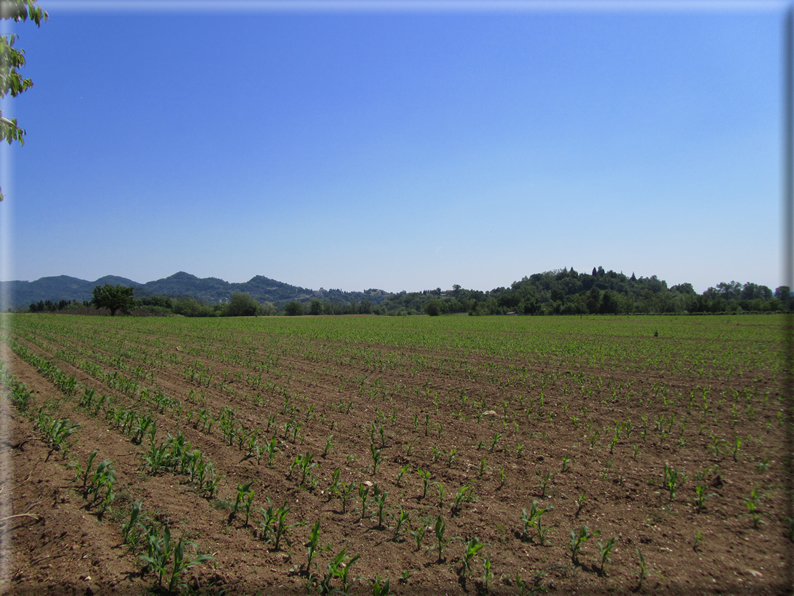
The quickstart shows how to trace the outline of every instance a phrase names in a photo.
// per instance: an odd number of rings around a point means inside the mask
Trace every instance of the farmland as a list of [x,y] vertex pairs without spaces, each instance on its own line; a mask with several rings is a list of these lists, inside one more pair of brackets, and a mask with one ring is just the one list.
[[[12,538],[9,580],[15,594],[50,591],[141,592],[152,586],[215,592],[376,593],[388,577],[390,593],[462,593],[529,594],[534,591],[773,593],[783,592],[793,529],[784,500],[783,316],[635,317],[342,317],[183,319],[10,315],[0,331],[7,355],[3,377],[12,435],[3,445],[14,476],[1,487],[12,503],[0,530]],[[197,564],[174,574],[173,545],[184,539],[184,561]]]

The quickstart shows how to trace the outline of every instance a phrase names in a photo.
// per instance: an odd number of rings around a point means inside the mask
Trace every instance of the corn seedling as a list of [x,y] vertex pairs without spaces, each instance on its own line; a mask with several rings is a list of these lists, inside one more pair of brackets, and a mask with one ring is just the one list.
[[577,510],[575,514],[577,518],[581,510],[585,505],[587,500],[587,496],[586,492],[583,492],[576,500],[577,506]]
[[425,471],[420,468],[417,471],[422,481],[422,492],[421,499],[425,498],[427,493],[428,485],[431,474],[429,471]]
[[361,514],[360,519],[364,519],[366,516],[366,512],[368,501],[369,487],[362,482],[359,486],[358,491],[359,498],[361,499]]
[[753,527],[758,529],[761,518],[761,513],[758,509],[758,502],[763,496],[758,496],[758,488],[754,487],[749,498],[744,499],[748,511],[748,515],[750,515],[753,521]]
[[322,458],[326,458],[335,443],[332,442],[333,436],[333,434],[329,434],[329,436],[327,437],[324,449],[322,453]]
[[341,489],[339,492],[340,499],[342,503],[342,509],[343,513],[346,513],[347,503],[351,496],[355,484],[352,480],[346,484],[341,482]]
[[405,512],[402,506],[400,506],[398,515],[390,515],[393,520],[395,520],[394,536],[391,540],[396,542],[400,539],[403,525],[407,522],[410,524],[410,512]]
[[481,458],[480,465],[478,469],[478,479],[481,478],[486,469],[491,469],[490,467],[485,464],[485,457]]
[[664,486],[669,492],[669,496],[671,501],[675,499],[676,491],[686,481],[686,477],[681,470],[679,471],[665,464],[664,471]]
[[373,580],[373,596],[388,596],[390,589],[389,585],[390,581],[387,576],[384,580],[378,577]]
[[697,552],[699,546],[703,539],[702,534],[700,530],[696,531],[695,537],[693,541],[693,550]]
[[396,482],[397,486],[401,486],[401,480],[404,474],[409,470],[410,466],[410,464],[408,464],[402,468],[397,474],[396,478]]
[[544,544],[545,533],[549,530],[543,530],[542,525],[538,525],[542,515],[546,512],[555,509],[551,505],[544,509],[540,509],[538,501],[533,501],[528,515],[526,508],[522,508],[522,514],[521,519],[523,526],[521,537],[521,541],[530,541],[531,539],[529,535],[529,527],[534,527],[538,530],[541,540],[541,544]]
[[695,505],[697,513],[701,513],[705,505],[705,501],[710,498],[716,495],[714,493],[706,494],[706,489],[704,485],[698,484],[695,488],[696,495],[695,500]]
[[488,592],[489,588],[490,581],[495,577],[491,570],[492,566],[490,558],[484,556],[483,561],[484,568],[483,575],[483,588],[486,593]]
[[422,524],[416,530],[410,531],[411,536],[413,537],[416,543],[416,551],[421,550],[422,544],[427,531],[427,527]]
[[[320,592],[322,595],[339,594],[347,594],[350,588],[350,583],[348,580],[348,573],[350,568],[359,558],[359,554],[351,558],[346,556],[346,548],[345,548],[329,562],[326,573],[319,583]],[[342,583],[342,589],[333,589],[331,586],[331,580],[338,577]]]
[[455,515],[460,511],[462,503],[465,501],[471,501],[472,497],[471,494],[472,490],[470,486],[465,485],[459,489],[455,496],[455,500],[452,509],[452,514]]
[[552,473],[548,471],[544,477],[538,470],[535,475],[539,478],[539,486],[541,489],[541,497],[545,497],[547,486],[549,482],[552,477]]
[[503,435],[500,433],[495,433],[495,434],[491,442],[489,449],[490,452],[493,453],[496,446],[496,445]]
[[[193,560],[184,560],[184,546],[189,545],[196,547],[192,542],[184,543],[184,536],[180,537],[179,542],[174,546],[171,539],[169,527],[164,526],[162,538],[156,528],[148,528],[147,537],[147,554],[139,556],[145,562],[148,569],[152,569],[157,575],[159,589],[163,587],[163,578],[171,567],[170,575],[167,586],[168,592],[176,592],[180,585],[180,576],[186,570],[198,564],[213,560],[213,556],[198,554]],[[173,557],[173,565],[169,564]]]
[[320,521],[319,518],[311,530],[307,546],[307,562],[306,573],[307,577],[311,577],[311,564],[314,557],[316,555],[319,542],[319,535]]
[[383,522],[384,510],[386,499],[389,493],[388,491],[381,491],[376,483],[373,492],[373,497],[375,501],[377,508],[378,523],[377,527],[380,529],[384,527]]
[[738,460],[737,455],[742,443],[741,439],[738,437],[736,437],[733,446],[732,451],[734,462],[738,462]]
[[468,541],[465,546],[465,550],[462,559],[461,576],[465,576],[466,572],[472,572],[471,565],[478,553],[487,543],[481,543],[477,537],[474,537]]
[[563,457],[562,464],[562,468],[560,472],[565,473],[568,468],[570,464],[570,459],[567,455]]
[[438,506],[439,508],[443,508],[444,502],[444,493],[445,491],[442,483],[440,482],[436,482],[435,484],[438,494]]
[[594,536],[601,533],[597,530],[592,533],[589,533],[588,527],[585,525],[577,531],[572,529],[571,534],[571,540],[569,544],[569,548],[572,554],[572,561],[574,565],[579,565],[579,555],[584,544],[586,542]]
[[440,515],[439,515],[436,520],[434,527],[434,532],[437,543],[435,546],[431,546],[427,551],[428,552],[435,549],[438,551],[438,558],[437,560],[440,564],[443,560],[443,551],[447,544],[449,543],[450,539],[445,538],[446,523]]
[[607,561],[611,561],[609,555],[613,549],[615,544],[616,538],[614,537],[607,541],[605,545],[599,540],[598,544],[600,556],[600,570],[599,574],[603,577],[605,572],[604,568]]
[[254,490],[250,488],[254,482],[253,480],[237,486],[237,493],[235,503],[233,507],[232,514],[232,518],[237,514],[240,505],[244,503],[244,501],[250,493],[252,499]]
[[370,447],[371,456],[373,461],[372,470],[372,475],[375,475],[383,460],[382,449],[376,448],[374,444],[371,444]]

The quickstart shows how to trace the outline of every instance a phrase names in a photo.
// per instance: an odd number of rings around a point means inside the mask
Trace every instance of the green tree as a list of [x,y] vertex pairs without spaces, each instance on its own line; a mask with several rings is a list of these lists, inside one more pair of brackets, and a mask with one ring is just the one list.
[[440,301],[436,300],[431,300],[425,305],[424,310],[429,316],[439,316],[441,313],[441,308]]
[[301,316],[305,314],[303,305],[299,302],[293,301],[286,304],[285,309],[285,314],[288,316]]
[[323,306],[320,300],[315,298],[311,300],[310,307],[310,311],[309,311],[311,315],[321,315],[323,311]]
[[[13,47],[19,36],[13,34],[0,35],[0,100],[9,94],[14,98],[34,85],[31,80],[23,78],[19,73],[18,69],[25,65],[24,50]],[[49,18],[48,13],[36,5],[36,0],[0,0],[0,17],[4,20],[25,21],[30,19],[38,26]],[[14,141],[24,144],[25,130],[19,127],[16,119],[4,118],[0,109],[0,138],[5,140],[10,144]],[[0,202],[4,198],[0,189]]]
[[96,286],[93,291],[92,305],[98,309],[102,308],[106,308],[110,310],[111,316],[115,316],[116,312],[119,311],[126,314],[129,310],[135,306],[134,291],[134,287],[127,287],[119,285],[113,286],[108,283],[103,286]]
[[227,316],[253,316],[257,315],[260,307],[260,304],[247,293],[236,293],[231,295],[231,299],[229,305],[226,311]]
[[601,303],[601,292],[597,287],[593,286],[592,289],[588,293],[585,302],[589,312],[592,314],[598,314]]

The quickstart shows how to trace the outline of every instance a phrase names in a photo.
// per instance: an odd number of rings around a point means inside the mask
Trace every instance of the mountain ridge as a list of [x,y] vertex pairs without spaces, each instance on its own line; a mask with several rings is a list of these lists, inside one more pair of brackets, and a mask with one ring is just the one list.
[[249,293],[256,301],[280,304],[293,300],[304,300],[314,297],[340,303],[369,300],[376,305],[393,294],[380,290],[371,289],[362,292],[335,290],[314,290],[281,282],[262,275],[256,275],[246,282],[230,282],[214,277],[201,278],[183,271],[178,271],[170,276],[144,283],[137,282],[120,276],[106,275],[94,281],[85,280],[65,275],[43,277],[33,281],[14,280],[0,283],[0,291],[7,291],[11,308],[23,308],[32,303],[49,300],[56,303],[63,300],[80,302],[90,300],[95,286],[108,284],[134,287],[137,298],[159,295],[184,298],[188,297],[211,304],[229,301],[233,293]]

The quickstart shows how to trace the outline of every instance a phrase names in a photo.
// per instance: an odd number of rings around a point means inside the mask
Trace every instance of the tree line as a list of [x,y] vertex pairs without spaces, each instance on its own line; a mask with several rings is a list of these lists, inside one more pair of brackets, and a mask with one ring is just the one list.
[[246,293],[234,293],[228,302],[209,304],[191,297],[153,296],[135,299],[133,287],[104,285],[96,287],[91,302],[47,301],[30,304],[29,312],[78,312],[84,314],[91,308],[104,312],[156,316],[182,315],[187,317],[341,315],[361,314],[388,315],[446,314],[467,313],[472,316],[492,315],[676,314],[744,313],[780,312],[794,309],[790,288],[782,285],[773,291],[766,286],[753,283],[722,282],[698,295],[689,282],[668,287],[667,283],[656,276],[638,278],[598,267],[589,274],[565,268],[531,275],[506,287],[485,291],[465,289],[456,284],[451,290],[443,291],[439,288],[418,292],[393,294],[376,306],[370,300],[352,300],[345,304],[314,298],[306,302],[292,301],[283,304],[261,303]]

